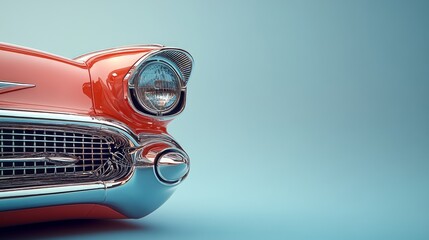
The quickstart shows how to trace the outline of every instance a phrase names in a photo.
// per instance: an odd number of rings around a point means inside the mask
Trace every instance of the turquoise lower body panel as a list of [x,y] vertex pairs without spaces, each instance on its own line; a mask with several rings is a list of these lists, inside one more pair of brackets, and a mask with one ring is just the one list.
[[123,185],[116,187],[106,189],[106,199],[104,204],[125,215],[130,218],[140,218],[149,214],[158,208],[173,194],[177,186],[169,186],[160,182],[155,175],[153,168],[136,168],[133,175],[129,181]]
[[4,211],[24,209],[42,207],[72,204],[85,204],[89,203],[105,205],[130,218],[139,218],[147,215],[155,210],[163,204],[173,193],[177,186],[171,186],[161,183],[157,178],[154,172],[153,168],[136,168],[132,176],[128,181],[121,185],[105,189],[101,183],[98,189],[79,190],[68,192],[54,192],[62,188],[52,188],[51,192],[44,191],[42,195],[37,195],[37,189],[33,191],[35,195],[27,196],[17,196],[13,197],[1,196],[0,207],[0,211]]

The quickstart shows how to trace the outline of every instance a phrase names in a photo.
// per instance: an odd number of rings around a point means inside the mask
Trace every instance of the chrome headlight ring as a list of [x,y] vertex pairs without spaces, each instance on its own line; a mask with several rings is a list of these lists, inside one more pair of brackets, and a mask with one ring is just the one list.
[[129,101],[132,107],[141,114],[162,118],[166,118],[174,116],[180,113],[184,109],[186,100],[186,85],[192,70],[193,60],[190,54],[183,50],[174,48],[162,48],[147,55],[141,59],[131,68],[130,72],[126,75],[125,79],[128,79]]
[[153,114],[161,116],[169,113],[179,102],[182,89],[182,79],[174,68],[164,60],[160,59],[154,59],[145,62],[142,65],[141,69],[137,74],[133,82],[134,86],[134,93],[139,104],[147,111]]

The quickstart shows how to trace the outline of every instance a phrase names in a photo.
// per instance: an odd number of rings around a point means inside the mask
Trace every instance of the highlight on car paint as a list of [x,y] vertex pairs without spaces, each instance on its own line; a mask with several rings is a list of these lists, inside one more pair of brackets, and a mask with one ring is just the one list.
[[94,52],[70,59],[39,51],[9,44],[0,43],[0,227],[38,222],[71,219],[125,218],[141,218],[152,212],[164,203],[189,173],[189,156],[173,137],[167,133],[168,123],[184,110],[186,104],[187,86],[193,68],[193,58],[185,50],[157,45],[143,45],[115,48]]

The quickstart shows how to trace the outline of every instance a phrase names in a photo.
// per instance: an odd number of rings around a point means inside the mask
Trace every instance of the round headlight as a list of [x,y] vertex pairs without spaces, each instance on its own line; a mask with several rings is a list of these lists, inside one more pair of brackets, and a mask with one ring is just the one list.
[[145,64],[134,82],[134,87],[136,91],[137,98],[141,105],[148,111],[157,114],[167,113],[175,107],[179,101],[181,92],[181,85],[179,76],[173,68],[167,63],[160,61],[153,61]]

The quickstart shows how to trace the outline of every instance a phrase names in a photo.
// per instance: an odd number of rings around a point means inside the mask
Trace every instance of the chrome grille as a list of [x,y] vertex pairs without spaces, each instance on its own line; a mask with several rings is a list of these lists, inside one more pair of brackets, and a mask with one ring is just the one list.
[[0,188],[61,183],[67,183],[84,182],[98,180],[109,180],[123,176],[128,172],[130,166],[126,152],[126,145],[124,140],[117,136],[90,129],[65,129],[54,127],[14,127],[0,127]]

